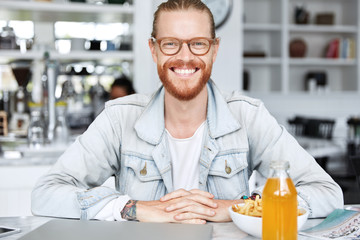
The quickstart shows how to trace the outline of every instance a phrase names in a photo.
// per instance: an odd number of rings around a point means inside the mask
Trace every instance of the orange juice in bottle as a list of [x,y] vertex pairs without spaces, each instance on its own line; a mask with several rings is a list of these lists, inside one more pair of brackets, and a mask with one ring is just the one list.
[[270,174],[265,185],[262,196],[263,211],[262,218],[262,239],[277,240],[288,240],[297,239],[297,192],[293,183],[288,173],[289,169],[289,162],[285,161],[273,161],[270,165]]

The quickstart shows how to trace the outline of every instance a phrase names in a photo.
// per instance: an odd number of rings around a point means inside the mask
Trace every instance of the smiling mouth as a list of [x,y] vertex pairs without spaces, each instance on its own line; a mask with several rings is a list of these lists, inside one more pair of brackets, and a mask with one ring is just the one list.
[[189,69],[179,68],[171,67],[170,70],[177,74],[182,75],[189,75],[193,74],[199,70],[201,69],[199,68],[193,68]]

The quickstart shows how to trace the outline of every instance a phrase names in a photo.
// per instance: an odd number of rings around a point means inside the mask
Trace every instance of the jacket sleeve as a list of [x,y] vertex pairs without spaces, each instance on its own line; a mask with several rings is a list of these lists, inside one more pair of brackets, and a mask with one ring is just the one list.
[[338,185],[317,163],[313,157],[302,148],[294,138],[288,133],[284,127],[279,125],[266,109],[261,102],[258,106],[253,106],[252,110],[247,113],[246,122],[250,148],[250,157],[255,168],[261,174],[266,177],[269,175],[270,160],[288,160],[290,164],[290,175],[297,189],[299,200],[309,208],[310,212],[310,217],[324,217],[331,213],[335,208],[343,208],[343,194],[341,189]]
[[119,170],[120,166],[120,148],[121,142],[119,134],[120,128],[118,123],[110,120],[109,115],[110,113],[105,109],[94,121],[85,132],[83,135],[79,136],[76,140],[63,154],[54,165],[48,173],[39,179],[32,192],[32,211],[34,215],[49,216],[71,218],[91,219],[110,201],[120,196],[120,193],[111,188],[101,186],[109,177]]

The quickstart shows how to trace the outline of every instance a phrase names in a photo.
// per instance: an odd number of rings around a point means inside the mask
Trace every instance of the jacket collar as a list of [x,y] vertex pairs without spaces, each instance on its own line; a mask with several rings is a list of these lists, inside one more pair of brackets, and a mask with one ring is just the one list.
[[208,102],[207,117],[208,127],[210,135],[214,139],[228,134],[238,130],[241,126],[238,120],[234,116],[230,110],[226,101],[224,97],[213,81],[210,79],[207,85],[208,95]]
[[[207,84],[208,96],[207,121],[209,132],[211,138],[217,138],[235,131],[241,127],[238,121],[236,120],[228,107],[227,103],[211,78]],[[161,141],[165,130],[164,113],[164,89],[162,85],[155,93],[135,124],[135,130],[140,138],[149,143],[157,146]]]

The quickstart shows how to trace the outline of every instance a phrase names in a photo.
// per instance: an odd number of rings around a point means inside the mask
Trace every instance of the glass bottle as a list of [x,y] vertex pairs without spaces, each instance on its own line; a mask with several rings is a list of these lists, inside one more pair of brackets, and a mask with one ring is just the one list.
[[37,149],[43,147],[45,143],[46,135],[46,126],[44,121],[42,117],[42,108],[41,104],[33,103],[29,103],[31,116],[30,121],[30,123],[28,129],[28,136],[27,134],[28,144],[29,148],[35,148]]
[[272,161],[270,165],[270,173],[264,188],[262,198],[263,207],[262,228],[262,239],[279,240],[288,240],[297,239],[297,192],[293,183],[289,175],[289,161]]
[[56,113],[57,113],[55,129],[54,134],[54,143],[58,145],[67,145],[69,136],[69,130],[68,125],[66,119],[66,104],[64,101],[60,101],[56,103]]

